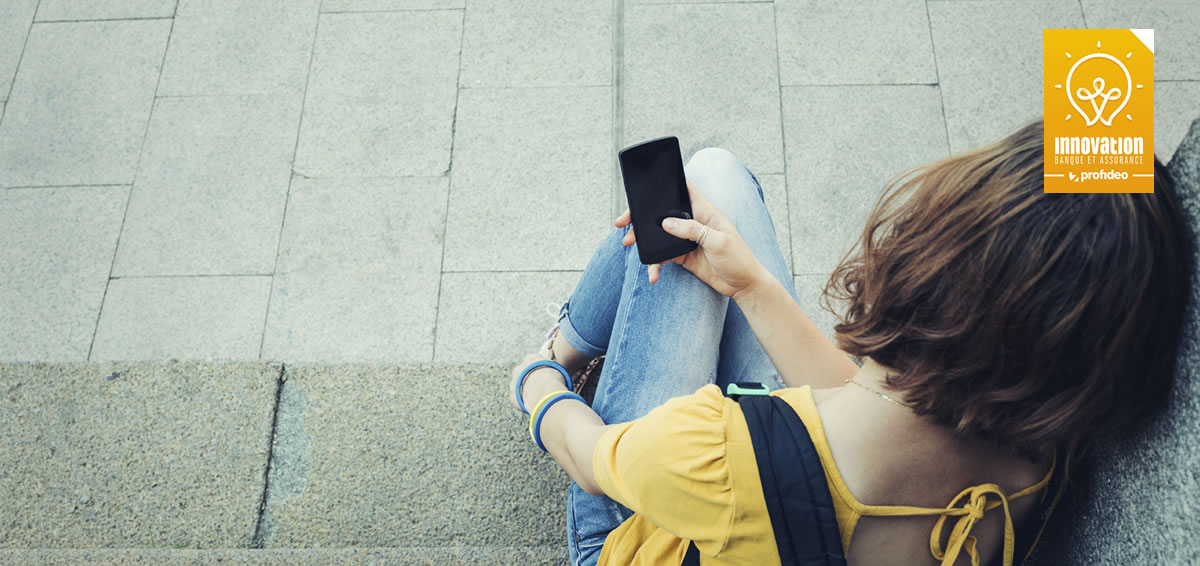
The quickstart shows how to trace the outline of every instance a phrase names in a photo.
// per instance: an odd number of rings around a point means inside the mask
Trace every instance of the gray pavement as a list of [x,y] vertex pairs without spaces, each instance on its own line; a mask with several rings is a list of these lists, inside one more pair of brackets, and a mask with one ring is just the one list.
[[194,548],[247,548],[256,527],[271,441],[277,385],[283,369],[277,364],[250,361],[229,363],[195,362],[148,362],[137,365],[105,363],[35,364],[0,364],[0,479],[0,549],[27,548],[167,547],[186,544]]
[[890,0],[870,3],[502,0],[7,0],[0,4],[0,227],[0,361],[209,359],[408,363],[514,361],[535,347],[552,320],[542,307],[566,297],[625,201],[615,167],[615,149],[652,137],[677,134],[687,155],[705,146],[727,147],[758,173],[805,308],[815,313],[819,286],[887,180],[913,166],[990,141],[1041,113],[1041,29],[1048,27],[1156,27],[1156,150],[1166,160],[1200,110],[1200,8],[1191,0],[1086,0],[1018,1]]
[[[564,556],[566,475],[530,442],[522,419],[506,401],[506,364],[305,364],[290,366],[254,361],[232,362],[158,361],[144,362],[0,363],[0,502],[0,563],[91,561],[77,552],[23,552],[19,549],[166,549],[389,548],[379,560],[409,563],[556,563]],[[364,561],[370,556],[333,553],[228,555],[228,560],[273,563]],[[154,553],[96,554],[100,562],[153,563]],[[215,560],[224,554],[183,554],[172,560]]]

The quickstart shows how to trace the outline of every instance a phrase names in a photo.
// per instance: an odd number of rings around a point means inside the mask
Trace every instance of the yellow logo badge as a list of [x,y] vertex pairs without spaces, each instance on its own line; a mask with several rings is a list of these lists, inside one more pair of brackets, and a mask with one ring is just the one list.
[[1044,34],[1044,176],[1044,191],[1050,193],[1153,193],[1154,157],[1154,94],[1153,29],[1045,29]]

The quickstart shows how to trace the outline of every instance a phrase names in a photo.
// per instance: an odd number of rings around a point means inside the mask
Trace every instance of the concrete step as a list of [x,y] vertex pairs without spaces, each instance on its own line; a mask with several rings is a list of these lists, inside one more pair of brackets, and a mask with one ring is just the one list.
[[0,461],[0,549],[159,548],[473,548],[564,549],[566,475],[528,440],[525,421],[505,400],[511,364],[393,365],[294,365],[270,362],[164,362],[0,365]]
[[197,566],[217,563],[234,566],[275,566],[344,565],[367,566],[383,565],[512,566],[559,566],[567,563],[565,550],[558,548],[460,547],[417,547],[411,548],[245,549],[198,550],[194,549],[98,549],[0,550],[0,563],[11,565],[70,566],[85,564],[100,566]]

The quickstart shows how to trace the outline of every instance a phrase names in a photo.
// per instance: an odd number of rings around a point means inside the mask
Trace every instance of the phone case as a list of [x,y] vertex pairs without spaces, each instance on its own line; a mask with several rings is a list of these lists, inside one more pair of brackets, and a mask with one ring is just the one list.
[[644,264],[662,263],[695,250],[697,246],[695,242],[668,234],[661,226],[661,220],[669,216],[692,219],[692,208],[688,194],[681,155],[677,137],[669,136],[634,145],[621,150],[618,155],[626,194],[629,205],[640,261]]

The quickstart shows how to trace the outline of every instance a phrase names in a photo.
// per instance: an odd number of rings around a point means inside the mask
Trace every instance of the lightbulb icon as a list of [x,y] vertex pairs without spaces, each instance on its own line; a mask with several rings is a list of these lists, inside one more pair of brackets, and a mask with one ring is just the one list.
[[[1112,120],[1127,106],[1134,86],[1128,68],[1117,58],[1105,53],[1096,52],[1085,56],[1077,60],[1069,70],[1065,84],[1066,95],[1070,104],[1086,122],[1086,126],[1092,126],[1098,122],[1106,126],[1112,126]],[[1092,78],[1090,87],[1073,88],[1076,78],[1076,73],[1084,63],[1093,60],[1103,60],[1110,61],[1118,67],[1125,77],[1124,85],[1118,85],[1107,88],[1105,78],[1097,75]],[[1086,112],[1080,103],[1087,103],[1092,112]],[[1064,85],[1059,83],[1056,88],[1062,89]],[[1133,53],[1128,53],[1125,58],[1131,57]],[[1071,53],[1066,53],[1067,58],[1071,58]],[[1070,119],[1072,115],[1068,114],[1065,119]],[[1143,85],[1139,84],[1135,87],[1140,89]],[[1126,117],[1132,120],[1132,116],[1127,114]],[[1097,48],[1101,46],[1098,41]],[[1091,68],[1095,68],[1094,63]]]

